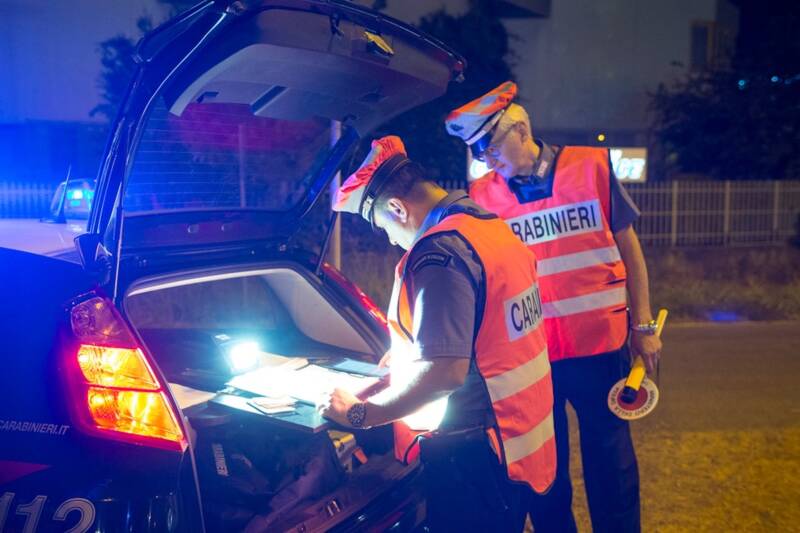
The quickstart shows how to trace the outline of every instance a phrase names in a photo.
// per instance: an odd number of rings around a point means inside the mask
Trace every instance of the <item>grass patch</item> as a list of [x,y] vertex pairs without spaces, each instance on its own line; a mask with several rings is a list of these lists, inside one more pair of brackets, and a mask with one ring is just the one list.
[[742,248],[715,248],[682,250],[654,249],[646,251],[653,307],[668,307],[674,319],[699,320],[729,317],[750,320],[800,319],[800,250],[787,247],[750,249]]
[[[645,249],[650,279],[652,304],[654,308],[663,307],[670,309],[671,319],[686,320],[732,319],[763,320],[800,319],[800,250],[788,247],[761,248]],[[392,284],[394,266],[402,254],[399,249],[386,245],[377,250],[357,250],[343,253],[343,271],[352,279],[383,308],[387,307]]]

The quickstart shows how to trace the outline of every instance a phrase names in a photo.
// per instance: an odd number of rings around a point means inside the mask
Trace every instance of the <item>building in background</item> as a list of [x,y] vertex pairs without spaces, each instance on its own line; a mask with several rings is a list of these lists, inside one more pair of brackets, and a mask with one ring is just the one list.
[[648,93],[653,92],[661,82],[669,84],[688,69],[702,68],[710,63],[723,63],[731,52],[738,25],[737,10],[728,0],[676,0],[669,2],[642,0],[635,2],[587,2],[579,0],[554,0],[547,18],[509,19],[506,23],[508,30],[517,36],[515,70],[520,86],[522,101],[531,112],[534,131],[551,142],[569,144],[595,144],[611,146],[647,146],[650,121]]
[[[727,68],[734,49],[739,23],[739,9],[737,0],[676,0],[668,3],[657,0],[588,2],[581,0],[510,0],[496,3],[508,32],[514,36],[512,43],[514,56],[510,58],[520,90],[520,101],[530,111],[535,135],[553,143],[606,146],[625,150],[627,175],[635,181],[648,175],[647,169],[639,173],[639,160],[646,151],[652,161],[650,177],[660,178],[659,149],[649,135],[653,118],[650,111],[650,96],[661,84],[670,85],[690,72],[699,72],[707,68]],[[414,23],[422,13],[444,7],[455,15],[469,8],[469,0],[426,2],[419,0],[386,0],[386,12]],[[634,163],[628,153],[635,153]]]

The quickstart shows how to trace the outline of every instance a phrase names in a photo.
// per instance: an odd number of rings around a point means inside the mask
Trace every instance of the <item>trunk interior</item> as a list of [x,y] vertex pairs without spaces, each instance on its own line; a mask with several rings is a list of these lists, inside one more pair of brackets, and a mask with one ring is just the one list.
[[[391,428],[387,427],[350,433],[333,429],[318,415],[311,401],[330,387],[330,383],[293,381],[290,387],[275,391],[274,397],[300,395],[304,400],[281,412],[264,411],[253,404],[253,398],[273,397],[270,385],[259,394],[229,386],[230,379],[256,371],[269,380],[272,372],[285,372],[287,367],[328,372],[330,367],[347,359],[349,365],[374,362],[376,350],[364,327],[346,312],[347,304],[316,277],[291,263],[272,263],[233,270],[188,273],[137,282],[127,291],[123,310],[161,370],[189,422],[207,528],[212,531],[246,530],[251,531],[322,531],[331,529],[390,491],[415,469],[394,460]],[[281,368],[269,366],[278,356]]]

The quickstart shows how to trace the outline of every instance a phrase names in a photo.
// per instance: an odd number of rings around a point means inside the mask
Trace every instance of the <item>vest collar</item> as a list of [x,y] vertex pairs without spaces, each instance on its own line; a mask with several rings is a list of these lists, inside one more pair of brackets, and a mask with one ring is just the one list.
[[424,220],[414,239],[414,244],[431,228],[440,222],[445,218],[450,207],[457,202],[468,198],[467,192],[461,190],[457,190],[451,192],[438,203],[428,214]]
[[532,174],[527,176],[514,176],[507,181],[507,185],[517,198],[519,203],[525,203],[550,197],[552,193],[556,164],[559,152],[556,147],[540,141],[535,141],[540,148],[540,154],[534,165],[534,170]]
[[534,141],[540,147],[540,153],[538,158],[533,167],[533,173],[526,176],[514,176],[508,181],[515,180],[523,182],[534,180],[542,180],[552,175],[555,165],[557,151],[555,147],[541,141]]

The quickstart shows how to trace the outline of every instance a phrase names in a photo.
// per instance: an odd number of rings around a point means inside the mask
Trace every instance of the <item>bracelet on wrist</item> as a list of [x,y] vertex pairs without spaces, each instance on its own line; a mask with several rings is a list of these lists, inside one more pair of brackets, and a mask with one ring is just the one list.
[[630,325],[630,330],[646,334],[651,335],[655,334],[657,330],[657,321],[653,319],[649,321],[641,323],[633,324]]

